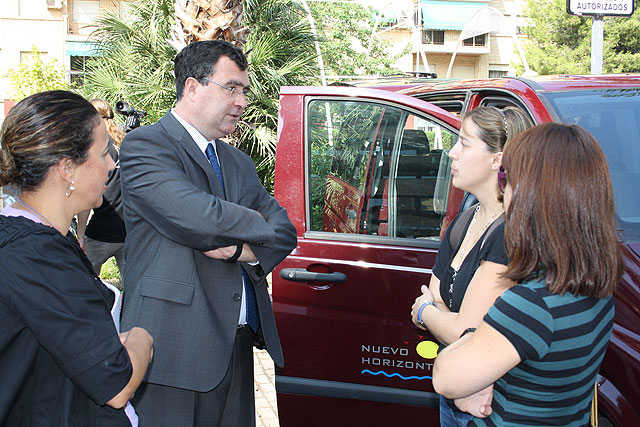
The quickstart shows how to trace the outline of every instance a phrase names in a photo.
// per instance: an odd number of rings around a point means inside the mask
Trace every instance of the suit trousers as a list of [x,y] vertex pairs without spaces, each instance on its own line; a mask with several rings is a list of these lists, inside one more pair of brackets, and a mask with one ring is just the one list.
[[134,395],[133,404],[139,416],[140,427],[245,427],[255,427],[255,412],[253,360],[253,348],[254,334],[247,325],[238,328],[231,359],[226,373],[219,385],[206,393],[143,382]]

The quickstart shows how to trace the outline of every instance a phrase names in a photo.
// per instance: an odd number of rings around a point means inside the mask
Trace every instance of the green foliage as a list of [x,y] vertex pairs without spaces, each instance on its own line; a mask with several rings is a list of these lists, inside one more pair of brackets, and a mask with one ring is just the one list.
[[91,37],[97,44],[97,55],[87,62],[87,72],[85,76],[85,85],[82,89],[86,98],[103,98],[113,106],[118,100],[124,100],[135,108],[147,110],[148,115],[142,124],[157,122],[175,102],[175,91],[172,62],[177,52],[165,41],[170,38],[169,31],[170,25],[174,23],[173,10],[173,2],[169,0],[150,0],[148,1],[131,3],[127,17],[108,12],[99,18]]
[[[279,91],[281,85],[317,84],[317,70],[313,39],[300,6],[291,0],[245,0],[243,23],[251,29],[244,48],[250,64],[251,95],[244,116],[230,141],[253,158],[259,175],[268,191],[272,191],[273,183]],[[100,56],[89,62],[83,90],[87,98],[97,97],[105,99],[112,105],[119,100],[124,100],[134,107],[148,111],[145,123],[157,122],[175,103],[175,86],[172,61],[177,52],[165,41],[170,39],[170,26],[175,23],[173,0],[147,0],[133,3],[127,16],[108,14],[98,19],[92,38],[97,41]]]
[[[456,136],[449,132],[441,132],[440,135],[442,139],[442,146],[444,150],[450,150],[453,146],[457,140]],[[435,131],[425,131],[425,135],[426,134],[429,141],[436,141],[437,137]]]
[[17,102],[31,95],[42,91],[59,89],[68,90],[70,85],[67,82],[64,67],[54,58],[44,61],[36,46],[32,46],[33,55],[21,61],[18,67],[9,70],[7,74],[11,82],[10,97]]
[[312,101],[309,106],[310,122],[311,169],[312,215],[311,229],[319,231],[322,227],[325,194],[328,189],[328,176],[332,175],[350,184],[355,188],[364,190],[366,175],[368,171],[367,165],[372,148],[371,143],[372,131],[381,120],[382,116],[385,112],[385,108],[379,105],[359,102],[330,102]]
[[[531,68],[541,74],[569,73],[586,74],[590,72],[591,64],[591,31],[592,21],[591,17],[574,16],[566,13],[566,0],[529,0],[525,13],[529,18],[530,25],[523,30],[529,37],[525,44],[525,52]],[[640,16],[637,12],[629,18],[621,17],[604,17],[603,72],[607,73],[640,72],[640,40],[637,36],[640,29]],[[640,7],[640,0],[635,0],[635,8]],[[524,69],[520,66],[519,74]]]
[[99,276],[101,280],[116,282],[121,282],[121,274],[118,268],[115,258],[111,257],[103,264]]
[[397,55],[390,55],[386,50],[390,47],[390,43],[377,37],[373,37],[370,54],[368,58],[366,54],[375,22],[373,18],[377,12],[372,9],[352,1],[336,2],[310,2],[309,6],[312,12],[321,41],[321,51],[328,74],[348,76],[357,75],[394,75],[402,72],[393,66],[397,59],[407,54],[410,50],[405,49]]
[[313,38],[304,11],[299,3],[288,0],[244,0],[245,14],[242,22],[251,28],[244,48],[250,65],[251,96],[237,132],[238,138],[237,146],[251,156],[256,164],[258,174],[266,188],[271,192],[273,188],[279,94],[281,86],[308,85],[318,84],[318,70]]

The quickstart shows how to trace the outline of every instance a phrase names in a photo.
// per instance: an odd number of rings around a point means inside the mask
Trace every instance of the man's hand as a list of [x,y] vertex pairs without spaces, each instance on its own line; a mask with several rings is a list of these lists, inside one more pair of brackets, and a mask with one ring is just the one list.
[[255,255],[250,247],[247,243],[244,243],[243,246],[242,252],[239,258],[238,259],[239,262],[254,263],[258,262],[258,261]]
[[211,258],[221,260],[225,260],[232,257],[236,253],[237,246],[228,246],[226,247],[222,247],[211,250],[204,252],[204,256],[205,255]]
[[486,418],[492,414],[492,407],[491,407],[493,395],[493,389],[494,385],[492,384],[484,389],[464,398],[454,399],[456,407],[462,411],[469,413],[475,417],[480,418]]
[[[204,256],[205,255],[211,258],[221,260],[225,260],[231,258],[235,253],[237,249],[237,246],[229,246],[227,247],[223,247],[204,252]],[[258,261],[256,257],[248,244],[244,243],[242,247],[242,251],[237,261],[240,262],[254,263]]]

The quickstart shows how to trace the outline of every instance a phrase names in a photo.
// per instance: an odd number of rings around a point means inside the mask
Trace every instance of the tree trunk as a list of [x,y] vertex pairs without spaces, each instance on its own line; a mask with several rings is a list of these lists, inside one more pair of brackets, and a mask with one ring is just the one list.
[[243,9],[242,0],[179,0],[175,5],[176,25],[172,27],[174,39],[171,44],[177,49],[181,48],[194,41],[211,40],[225,40],[239,47],[244,45],[248,31],[248,27],[242,26]]

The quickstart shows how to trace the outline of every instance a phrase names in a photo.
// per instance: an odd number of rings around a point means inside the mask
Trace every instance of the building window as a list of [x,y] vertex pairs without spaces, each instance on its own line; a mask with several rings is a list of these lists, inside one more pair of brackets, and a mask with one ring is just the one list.
[[70,81],[73,87],[79,87],[83,86],[87,59],[90,57],[86,56],[70,56]]
[[466,46],[485,46],[486,44],[486,34],[482,34],[474,37],[468,38],[463,40],[463,45]]
[[444,45],[444,30],[422,30],[422,44],[427,44]]
[[499,78],[506,77],[508,73],[508,71],[496,70],[489,70],[489,78]]
[[94,23],[99,15],[100,9],[100,5],[99,1],[91,0],[74,0],[72,4],[73,11],[72,16],[73,23],[88,24]]

